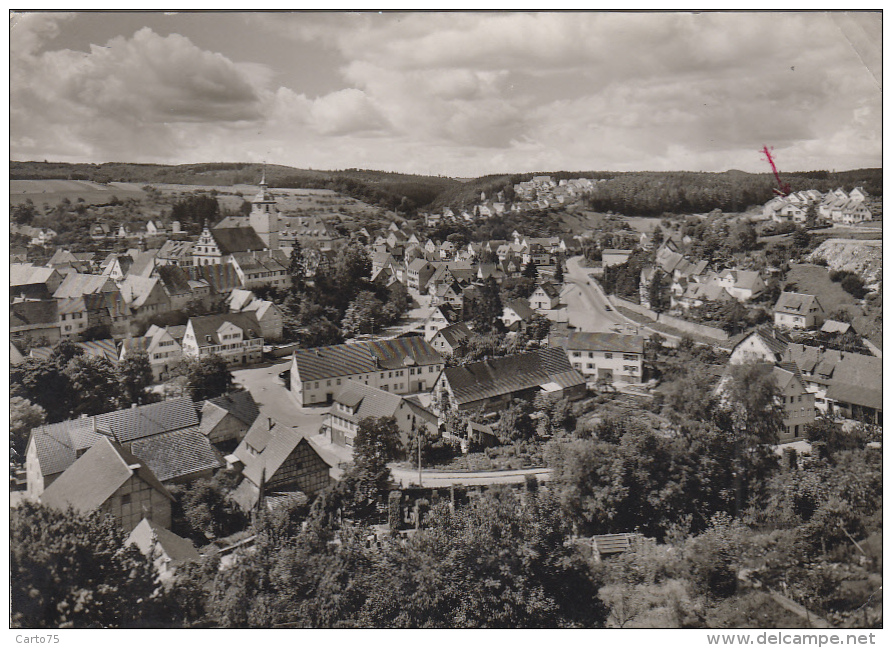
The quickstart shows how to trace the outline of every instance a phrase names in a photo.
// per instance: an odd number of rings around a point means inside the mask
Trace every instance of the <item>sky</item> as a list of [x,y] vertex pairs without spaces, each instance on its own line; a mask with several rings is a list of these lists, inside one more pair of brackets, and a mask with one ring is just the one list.
[[10,159],[73,162],[263,162],[315,169],[361,168],[460,177],[512,172],[594,170],[770,171],[760,148],[771,146],[780,171],[881,167],[881,13],[508,13],[327,12],[249,13],[15,13],[10,20]]

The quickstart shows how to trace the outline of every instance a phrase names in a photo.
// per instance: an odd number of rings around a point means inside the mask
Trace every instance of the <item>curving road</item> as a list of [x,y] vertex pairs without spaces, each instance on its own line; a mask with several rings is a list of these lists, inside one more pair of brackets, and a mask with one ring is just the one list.
[[567,322],[577,330],[588,332],[617,332],[618,328],[630,324],[638,329],[639,324],[627,319],[610,306],[605,295],[588,276],[595,270],[579,265],[583,257],[575,255],[566,261],[565,286],[561,301],[567,305]]

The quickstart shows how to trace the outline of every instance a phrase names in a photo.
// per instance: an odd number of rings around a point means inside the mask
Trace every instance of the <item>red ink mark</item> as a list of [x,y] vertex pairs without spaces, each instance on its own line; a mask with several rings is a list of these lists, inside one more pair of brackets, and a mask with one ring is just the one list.
[[765,154],[767,160],[770,164],[778,184],[778,188],[774,189],[775,193],[780,196],[786,196],[791,193],[791,189],[790,185],[781,181],[773,158],[770,149],[766,146],[764,146],[761,152]]

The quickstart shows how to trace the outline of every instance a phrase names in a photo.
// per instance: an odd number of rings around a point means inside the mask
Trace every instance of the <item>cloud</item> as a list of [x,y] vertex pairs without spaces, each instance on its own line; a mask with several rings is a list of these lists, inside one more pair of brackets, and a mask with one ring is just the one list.
[[[279,49],[282,37],[293,39],[333,72],[321,97],[308,96],[296,88],[275,86],[283,76],[272,67],[238,60],[223,42],[214,53],[175,33],[165,37],[145,28],[128,37],[118,35],[84,53],[49,49],[67,20],[54,14],[27,14],[12,26],[11,151],[14,156],[137,159],[156,161],[262,159],[318,168],[359,166],[459,175],[555,169],[763,169],[757,150],[770,144],[788,169],[875,165],[880,161],[881,94],[875,78],[861,61],[872,56],[874,42],[849,44],[847,38],[877,39],[878,17],[865,14],[841,24],[836,14],[806,13],[359,13],[244,14],[248,27],[268,35],[270,50]],[[291,61],[283,52],[282,65],[302,65]]]

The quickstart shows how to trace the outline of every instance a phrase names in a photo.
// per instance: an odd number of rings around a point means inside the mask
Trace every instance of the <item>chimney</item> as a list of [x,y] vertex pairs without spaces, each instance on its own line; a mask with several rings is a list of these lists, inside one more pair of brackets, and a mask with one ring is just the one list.
[[131,409],[136,409],[137,407],[137,403],[132,403],[131,405]]
[[140,463],[135,463],[133,464],[128,464],[128,469],[133,470],[137,470],[142,467]]

